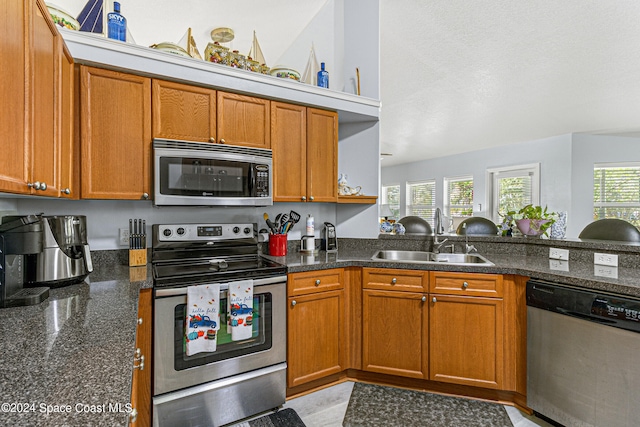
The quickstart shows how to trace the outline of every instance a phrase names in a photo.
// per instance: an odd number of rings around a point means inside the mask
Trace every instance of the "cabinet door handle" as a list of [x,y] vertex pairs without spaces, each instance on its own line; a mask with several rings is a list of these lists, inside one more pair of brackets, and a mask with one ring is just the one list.
[[463,289],[467,289],[469,285],[468,286],[468,282],[464,281],[466,282],[463,282],[463,286],[462,284]]
[[392,285],[397,283],[397,279],[395,278],[394,277],[391,281],[391,283]]
[[143,318],[139,317],[141,318],[138,318],[137,323],[139,325],[141,325],[143,322]]
[[40,186],[40,190],[44,191],[45,190],[47,189],[47,184],[43,182],[42,182]]
[[[144,370],[144,355],[140,355],[139,357],[134,358],[134,363],[133,368],[136,369]],[[138,362],[138,364],[135,363]]]
[[69,195],[71,191],[70,190],[69,188],[64,188],[66,189],[61,190],[61,193],[68,195]]
[[314,197],[312,196],[310,196],[310,201],[314,201]]
[[291,305],[291,306],[295,306],[297,304],[296,300],[292,300]]
[[437,301],[436,297],[433,297],[432,300],[433,303],[436,303]]
[[30,188],[34,188],[36,190],[40,190],[41,188],[41,183],[38,181],[37,181],[33,183],[27,183],[27,186]]
[[214,143],[216,143],[216,141],[214,137],[210,137],[209,142]]
[[149,198],[149,194],[145,192],[142,195],[142,199],[147,200]]
[[318,286],[319,286],[321,282],[320,279],[318,279],[315,281],[315,285]]
[[220,144],[224,144],[226,143],[225,139],[221,138],[219,142]]
[[422,296],[421,300],[422,302],[426,302],[427,298],[426,296]]
[[302,198],[302,201],[306,201],[306,196],[302,196],[301,200]]

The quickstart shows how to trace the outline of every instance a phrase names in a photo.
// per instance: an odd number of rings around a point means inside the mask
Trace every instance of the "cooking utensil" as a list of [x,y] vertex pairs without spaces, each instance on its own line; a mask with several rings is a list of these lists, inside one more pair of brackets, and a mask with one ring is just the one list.
[[264,212],[263,217],[272,234],[277,234],[277,230],[275,226],[271,220],[269,218],[268,214]]
[[284,215],[283,213],[280,219],[279,228],[279,230],[282,232],[280,233],[285,233],[284,228],[285,230],[285,226],[288,221],[289,217],[288,214],[284,213]]

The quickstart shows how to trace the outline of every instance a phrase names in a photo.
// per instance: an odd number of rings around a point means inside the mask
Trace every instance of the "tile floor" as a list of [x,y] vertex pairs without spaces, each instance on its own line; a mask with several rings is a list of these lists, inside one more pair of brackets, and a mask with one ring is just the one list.
[[[282,408],[293,408],[308,427],[340,427],[348,405],[349,399],[354,383],[352,382],[345,382],[340,384],[300,397],[287,401]],[[515,427],[552,427],[551,425],[535,417],[529,416],[510,406],[504,406],[514,426]]]

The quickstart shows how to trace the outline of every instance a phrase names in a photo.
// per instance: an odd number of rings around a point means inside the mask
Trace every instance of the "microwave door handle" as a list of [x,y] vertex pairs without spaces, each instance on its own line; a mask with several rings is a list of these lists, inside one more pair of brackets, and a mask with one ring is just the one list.
[[251,196],[255,196],[254,191],[256,187],[256,181],[255,164],[250,164],[249,171],[248,190],[248,194]]

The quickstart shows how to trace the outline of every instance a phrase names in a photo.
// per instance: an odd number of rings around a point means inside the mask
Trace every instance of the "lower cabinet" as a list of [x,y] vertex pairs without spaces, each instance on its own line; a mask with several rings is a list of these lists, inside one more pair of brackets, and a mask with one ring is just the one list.
[[341,372],[345,369],[346,359],[344,289],[342,269],[336,269],[290,274],[288,278],[288,310],[287,387],[294,387]]
[[396,291],[381,291],[364,289],[363,294],[363,369],[367,371],[407,377],[427,379],[428,323],[428,307],[426,294]]
[[138,322],[136,334],[136,350],[132,361],[134,368],[132,381],[131,404],[133,409],[130,415],[130,426],[141,427],[151,426],[151,346],[152,324],[152,288],[140,290],[138,306]]

